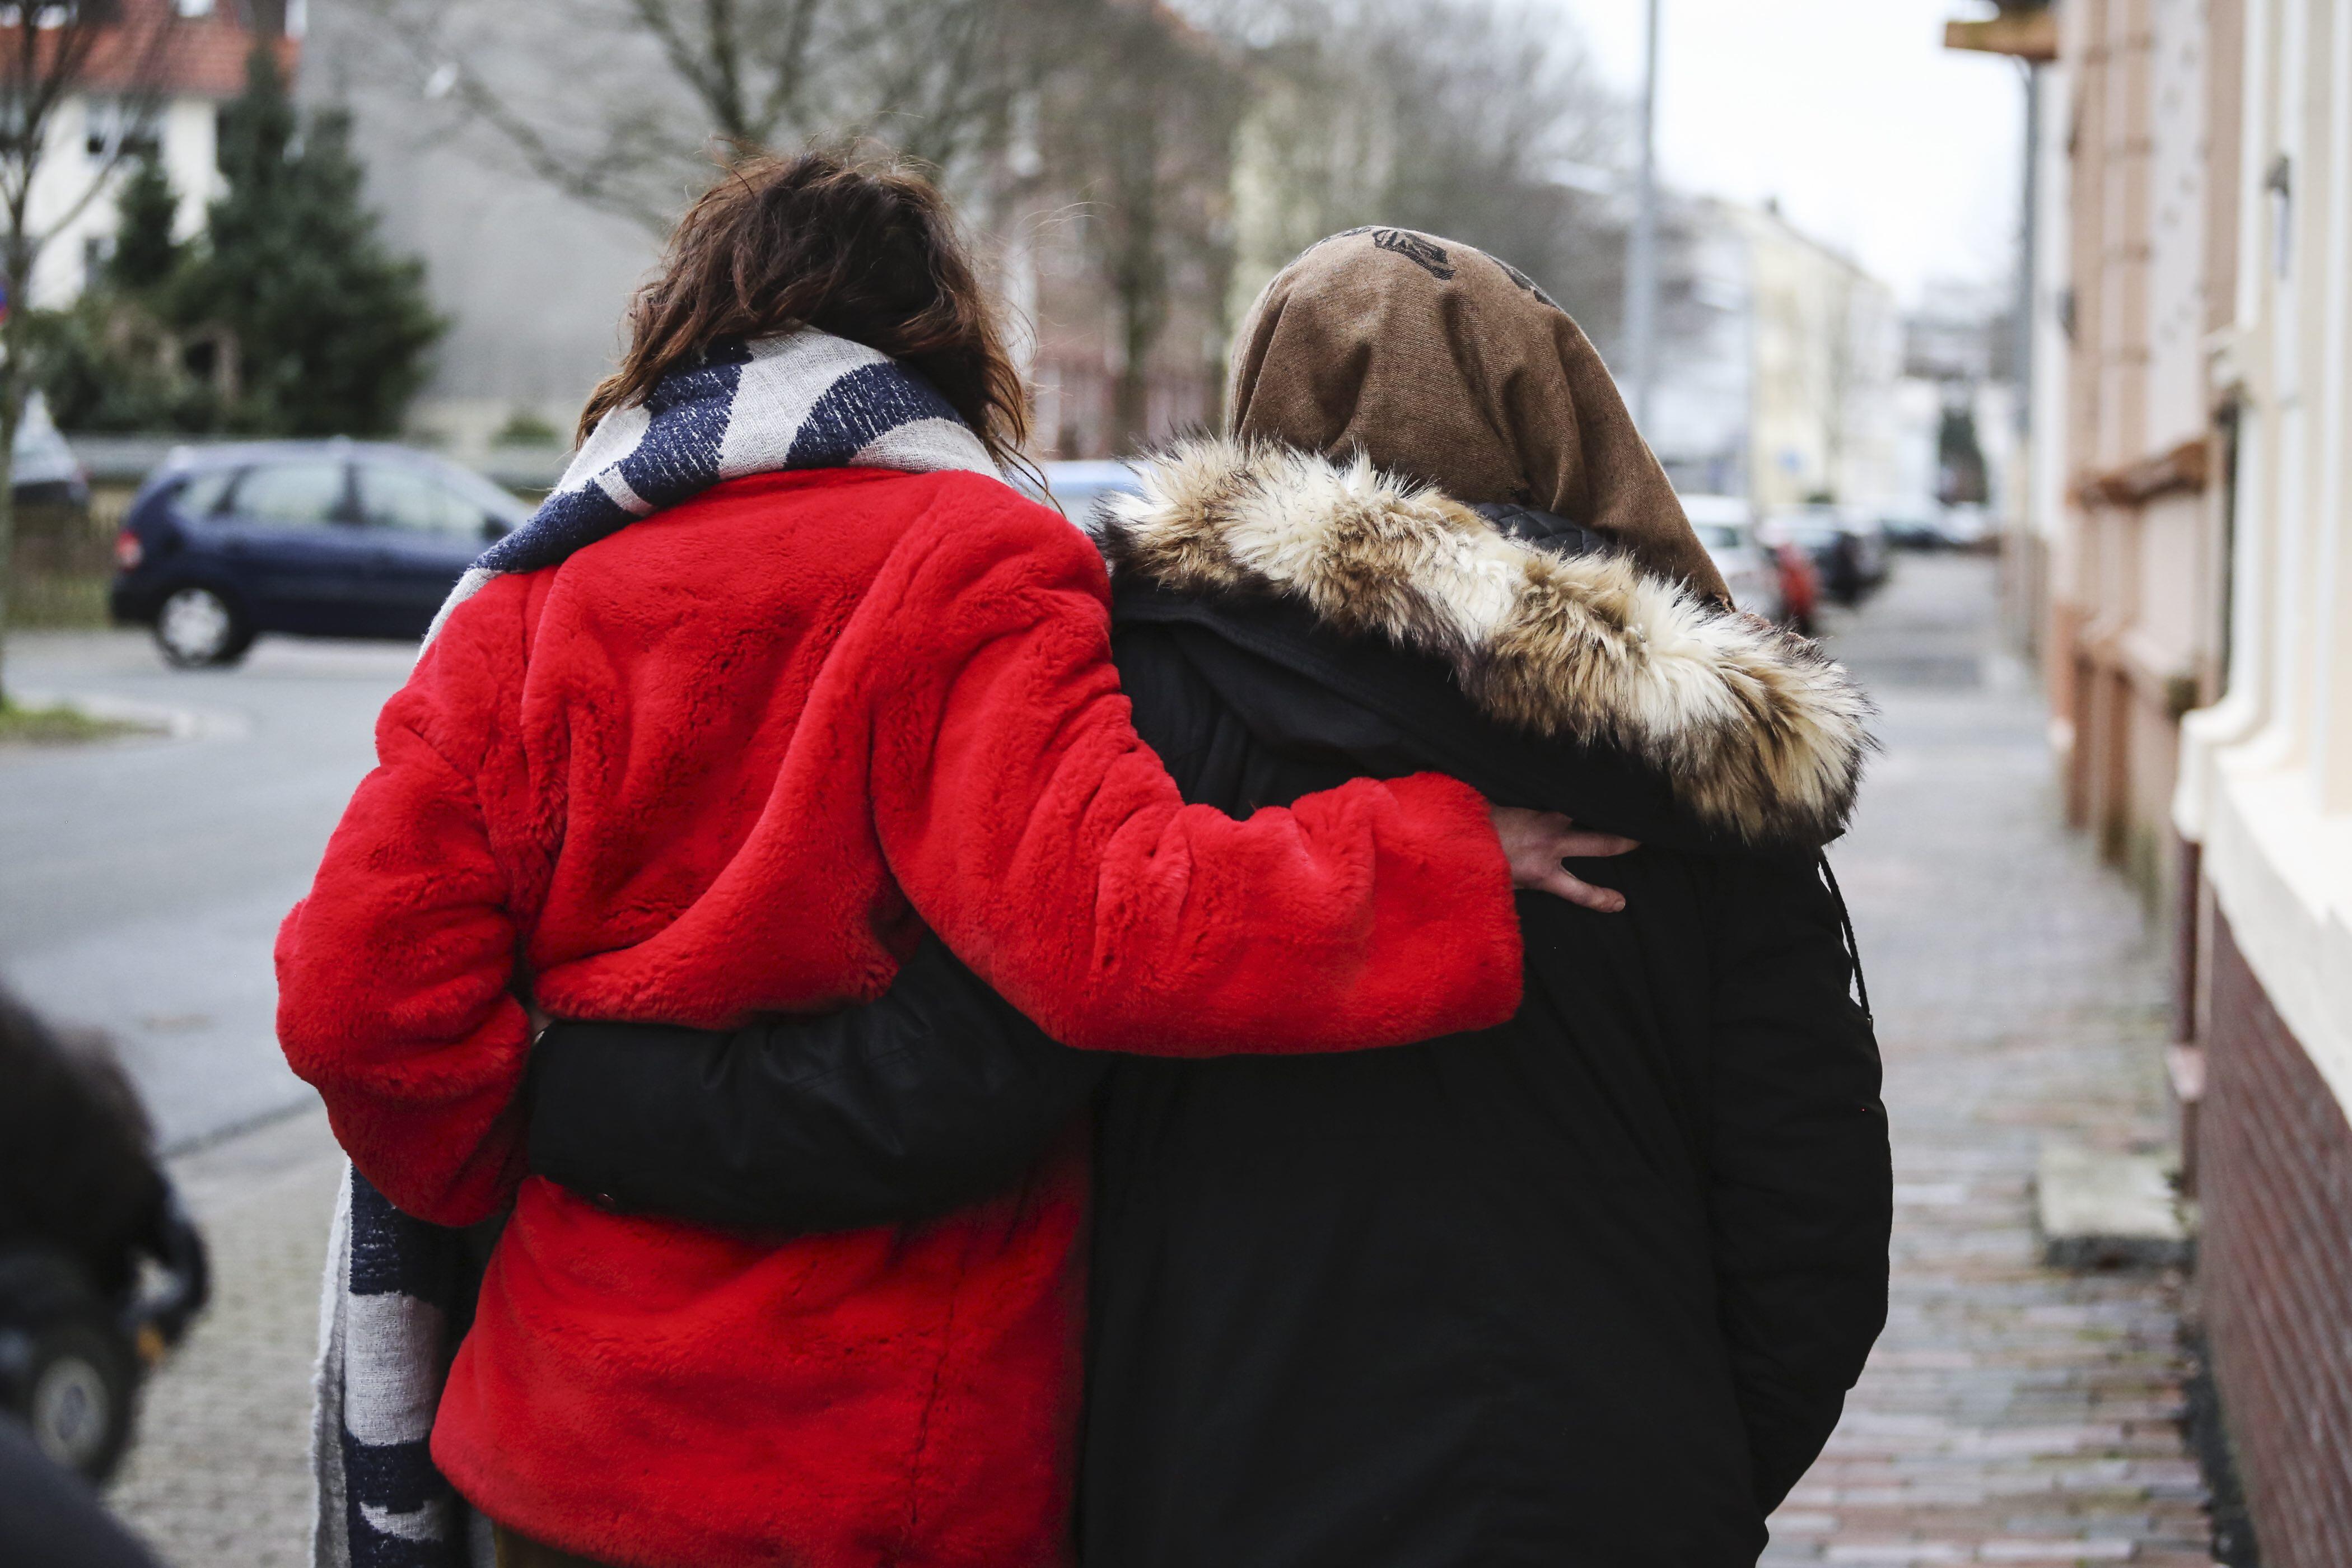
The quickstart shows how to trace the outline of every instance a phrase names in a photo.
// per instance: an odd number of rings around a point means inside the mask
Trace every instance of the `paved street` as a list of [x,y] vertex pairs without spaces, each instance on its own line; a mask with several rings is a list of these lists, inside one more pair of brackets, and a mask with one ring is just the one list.
[[[2145,1273],[2073,1278],[2038,1267],[2029,1180],[2045,1135],[2123,1150],[2159,1146],[2167,1127],[2159,1070],[2161,969],[2129,896],[2054,824],[2038,700],[2023,669],[1992,653],[1990,564],[1933,556],[1903,560],[1895,585],[1836,631],[1838,648],[1881,694],[1888,752],[1876,763],[1857,832],[1832,855],[1855,915],[1887,1059],[1898,1181],[1894,1320],[1830,1451],[1776,1520],[1769,1564],[2206,1563],[2200,1488],[2174,1422],[2180,1404],[2176,1279]],[[189,679],[142,668],[143,649],[110,639],[20,640],[22,680],[203,709],[223,727],[196,740],[0,760],[0,929],[10,974],[57,1010],[121,1028],[181,1136],[289,1099],[267,1035],[268,924],[298,893],[335,810],[366,761],[366,720],[401,669],[388,650],[264,647],[248,672]],[[314,1111],[186,1155],[176,1163],[218,1253],[221,1302],[151,1388],[142,1439],[112,1499],[177,1568],[240,1568],[300,1562],[307,1515],[303,1458],[317,1269],[337,1164]],[[174,1034],[145,1021],[201,1013],[212,1021]]]
[[25,634],[10,640],[10,688],[24,699],[71,696],[138,715],[172,716],[188,734],[75,748],[0,748],[0,977],[55,1018],[103,1026],[115,1037],[170,1146],[178,1148],[305,1102],[310,1091],[288,1072],[274,1044],[271,945],[278,921],[302,893],[343,804],[372,762],[373,718],[414,660],[412,647],[265,638],[236,670],[170,671],[142,634]]

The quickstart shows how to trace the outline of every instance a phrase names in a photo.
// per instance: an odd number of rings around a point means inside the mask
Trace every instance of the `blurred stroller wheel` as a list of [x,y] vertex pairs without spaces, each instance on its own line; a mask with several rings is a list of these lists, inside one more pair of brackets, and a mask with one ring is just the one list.
[[103,1482],[120,1461],[128,1443],[137,1373],[133,1353],[117,1335],[88,1321],[68,1320],[51,1323],[33,1336],[31,1363],[25,1383],[25,1415],[37,1446],[45,1456],[95,1482]]

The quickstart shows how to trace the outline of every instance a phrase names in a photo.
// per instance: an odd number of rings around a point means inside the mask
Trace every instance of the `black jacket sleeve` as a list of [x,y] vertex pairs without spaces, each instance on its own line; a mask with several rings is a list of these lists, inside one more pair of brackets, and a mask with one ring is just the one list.
[[530,1077],[530,1169],[611,1207],[722,1226],[800,1232],[840,1230],[930,1217],[992,1194],[1029,1167],[1087,1100],[1108,1059],[1057,1045],[963,965],[936,937],[928,935],[881,1000],[826,1016],[777,1019],[722,1034],[667,1026],[557,1022],[534,1047]]
[[1819,1455],[1886,1318],[1892,1179],[1878,1049],[1858,991],[1842,903],[1815,857],[1727,859],[1717,864],[1717,883],[1710,1183],[1722,1321],[1729,1345],[1762,1508],[1775,1508]]

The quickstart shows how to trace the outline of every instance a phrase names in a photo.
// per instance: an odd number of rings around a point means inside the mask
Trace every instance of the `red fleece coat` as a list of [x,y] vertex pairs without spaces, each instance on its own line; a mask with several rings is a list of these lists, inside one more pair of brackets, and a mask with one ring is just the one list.
[[442,1403],[432,1451],[457,1488],[491,1516],[555,1547],[643,1568],[1038,1566],[1066,1560],[1084,1168],[1075,1149],[990,1205],[923,1226],[777,1242],[614,1215],[520,1173],[527,993],[555,1016],[723,1025],[765,1011],[828,1009],[878,995],[925,921],[1005,995],[1071,1045],[1174,1055],[1336,1049],[1402,1043],[1502,1021],[1517,1005],[1521,962],[1507,867],[1478,795],[1447,778],[1357,783],[1241,822],[1181,801],[1134,731],[1108,656],[1107,579],[1093,547],[1064,520],[982,476],[835,470],[737,480],[579,552],[558,568],[495,580],[453,616],[378,721],[379,755],[278,942],[280,1039],[360,1169],[398,1205],[432,1222],[466,1225],[516,1201]]

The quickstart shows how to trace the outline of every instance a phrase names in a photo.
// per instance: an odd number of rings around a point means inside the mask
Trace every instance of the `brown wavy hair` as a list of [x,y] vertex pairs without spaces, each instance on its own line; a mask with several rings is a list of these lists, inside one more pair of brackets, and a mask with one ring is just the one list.
[[654,274],[634,295],[625,320],[629,343],[619,370],[595,387],[581,416],[576,438],[583,440],[606,413],[642,402],[665,375],[695,363],[715,343],[812,327],[871,347],[922,375],[969,425],[998,464],[1016,463],[1029,430],[1026,395],[945,197],[931,182],[902,163],[846,151],[814,149],[787,155],[751,153],[740,156],[679,222]]

